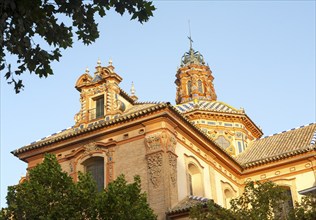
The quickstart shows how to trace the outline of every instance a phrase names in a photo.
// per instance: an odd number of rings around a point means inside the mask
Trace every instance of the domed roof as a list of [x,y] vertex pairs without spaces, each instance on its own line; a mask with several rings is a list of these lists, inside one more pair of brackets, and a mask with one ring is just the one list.
[[204,59],[202,54],[198,51],[195,51],[191,46],[189,52],[187,52],[182,56],[181,61],[181,67],[192,64],[205,65]]
[[207,101],[209,100],[195,102],[194,100],[188,102],[176,105],[175,108],[182,113],[186,113],[191,111],[199,109],[200,110],[215,112],[235,113],[239,113],[243,114],[245,112],[241,109],[239,110],[223,102],[217,101]]

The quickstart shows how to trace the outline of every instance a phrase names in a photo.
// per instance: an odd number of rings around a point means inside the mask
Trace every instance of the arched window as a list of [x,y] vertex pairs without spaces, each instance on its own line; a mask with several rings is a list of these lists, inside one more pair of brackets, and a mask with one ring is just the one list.
[[191,89],[192,85],[192,82],[190,81],[187,82],[187,87],[188,95],[191,95],[192,91]]
[[200,170],[195,164],[191,163],[188,166],[188,175],[189,193],[190,195],[199,196],[204,196],[203,190],[202,175]]
[[223,200],[223,204],[222,204],[224,207],[229,209],[231,206],[230,202],[231,202],[232,199],[236,197],[237,193],[237,191],[236,191],[231,183],[227,182],[221,180]]
[[201,80],[198,80],[198,89],[199,93],[203,93],[203,85]]
[[290,211],[294,208],[293,203],[291,190],[289,186],[281,186],[285,189],[284,193],[286,194],[286,200],[280,203],[279,206],[274,209],[274,212],[276,219],[286,219],[287,216]]
[[224,203],[225,207],[229,209],[231,205],[230,204],[231,199],[233,198],[234,194],[231,190],[227,189],[225,189],[224,192],[224,201],[225,199]]
[[92,157],[85,161],[83,164],[85,168],[85,172],[90,172],[93,178],[96,182],[98,191],[102,191],[104,188],[104,158],[102,157]]

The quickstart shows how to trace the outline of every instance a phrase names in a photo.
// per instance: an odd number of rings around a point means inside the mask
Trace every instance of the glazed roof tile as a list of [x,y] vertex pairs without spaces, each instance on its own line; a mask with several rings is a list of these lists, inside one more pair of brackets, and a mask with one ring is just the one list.
[[175,108],[181,112],[182,113],[186,113],[197,109],[201,110],[218,112],[235,113],[241,113],[242,111],[243,110],[239,110],[223,102],[217,101],[202,101],[200,99],[198,103],[194,103],[194,101],[192,101],[176,105]]
[[172,214],[181,213],[189,211],[192,207],[198,204],[206,205],[209,200],[210,199],[202,197],[194,196],[189,196],[187,197],[181,201],[174,207],[170,209],[167,213],[168,214]]
[[303,126],[269,136],[264,137],[253,142],[244,152],[240,154],[236,157],[237,161],[245,167],[249,167],[285,158],[309,151],[316,150],[316,123],[311,123],[311,124]]

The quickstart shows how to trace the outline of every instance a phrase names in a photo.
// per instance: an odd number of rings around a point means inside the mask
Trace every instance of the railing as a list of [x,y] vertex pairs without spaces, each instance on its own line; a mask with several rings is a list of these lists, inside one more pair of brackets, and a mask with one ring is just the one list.
[[104,109],[100,109],[94,108],[93,109],[89,109],[88,112],[89,116],[89,120],[93,120],[97,119],[102,118],[105,116],[104,113]]

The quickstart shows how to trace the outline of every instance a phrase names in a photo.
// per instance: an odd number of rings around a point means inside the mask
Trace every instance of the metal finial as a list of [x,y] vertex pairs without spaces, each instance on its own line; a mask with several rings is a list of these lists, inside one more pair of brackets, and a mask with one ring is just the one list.
[[189,27],[189,37],[188,38],[190,42],[190,51],[192,49],[192,45],[193,41],[191,35],[190,21],[189,19],[188,23]]
[[89,68],[87,66],[85,72],[87,74],[89,74]]
[[101,62],[99,57],[98,59],[97,64],[99,66],[101,66]]
[[113,62],[111,58],[109,60],[109,65],[112,65]]
[[134,84],[133,81],[131,87],[130,91],[132,96],[134,96],[136,91],[135,90]]

